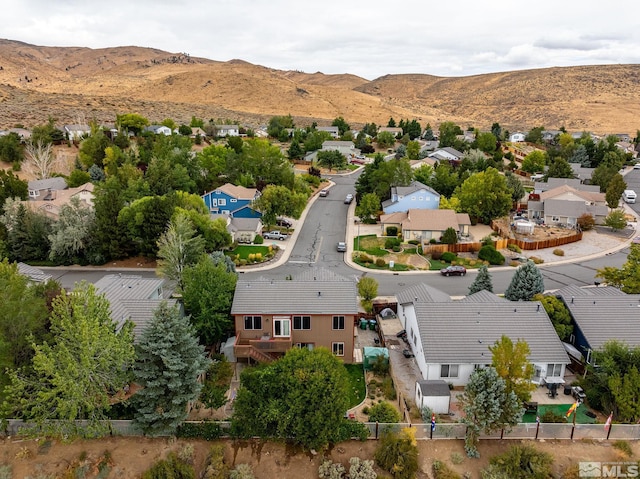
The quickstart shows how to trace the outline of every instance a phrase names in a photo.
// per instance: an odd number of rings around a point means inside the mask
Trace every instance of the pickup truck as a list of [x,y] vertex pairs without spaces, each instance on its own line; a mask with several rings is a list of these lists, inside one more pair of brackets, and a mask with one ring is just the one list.
[[282,241],[287,238],[287,234],[281,232],[279,231],[275,230],[263,234],[263,239],[278,240]]

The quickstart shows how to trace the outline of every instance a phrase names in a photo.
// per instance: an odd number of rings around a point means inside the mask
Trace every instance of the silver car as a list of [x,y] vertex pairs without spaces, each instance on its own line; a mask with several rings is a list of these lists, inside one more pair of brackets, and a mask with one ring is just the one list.
[[347,248],[347,246],[345,242],[338,242],[337,245],[337,251],[340,252],[346,252]]

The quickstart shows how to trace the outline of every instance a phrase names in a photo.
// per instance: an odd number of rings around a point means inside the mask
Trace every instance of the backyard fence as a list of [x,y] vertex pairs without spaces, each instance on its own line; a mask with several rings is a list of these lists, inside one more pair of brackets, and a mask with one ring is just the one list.
[[[510,429],[499,430],[492,434],[479,436],[481,440],[503,439],[508,440],[520,440],[524,439],[535,440],[611,440],[640,440],[640,424],[612,424],[607,428],[602,424],[527,423],[519,423]],[[398,432],[405,428],[413,428],[417,440],[439,440],[448,439],[461,440],[465,438],[467,426],[462,423],[437,423],[433,431],[430,423],[425,424],[399,423],[384,423],[366,422],[365,426],[369,432],[368,440],[378,440],[384,432]],[[104,421],[110,436],[123,436],[128,437],[145,435],[129,420]],[[10,419],[5,421],[1,433],[5,436],[20,436],[35,426],[20,420]],[[185,425],[200,425],[214,423],[220,428],[219,438],[229,438],[231,426],[230,421],[184,421]],[[76,421],[77,428],[81,429],[85,421]]]

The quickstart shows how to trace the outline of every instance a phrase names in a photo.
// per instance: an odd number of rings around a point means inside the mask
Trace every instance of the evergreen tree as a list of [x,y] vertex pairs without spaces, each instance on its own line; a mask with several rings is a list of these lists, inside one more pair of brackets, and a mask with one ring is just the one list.
[[491,276],[486,265],[484,265],[479,268],[478,273],[472,284],[470,285],[469,290],[469,295],[473,294],[479,291],[484,290],[491,292],[493,292],[493,288]]
[[506,384],[493,367],[475,370],[471,376],[460,401],[465,415],[463,422],[468,425],[465,441],[465,449],[469,457],[480,457],[477,448],[480,433],[489,434],[500,429],[515,425],[521,418],[524,411],[520,406],[519,400],[514,392],[507,392]]
[[544,292],[544,283],[542,275],[537,267],[532,261],[528,261],[527,263],[517,269],[505,293],[505,298],[511,301],[530,301],[534,295]]
[[136,349],[136,361],[134,367],[136,383],[143,387],[133,397],[133,402],[136,412],[134,421],[148,436],[173,435],[179,424],[187,417],[187,404],[198,397],[201,387],[198,377],[207,370],[208,364],[203,347],[198,344],[198,340],[188,318],[182,315],[177,306],[169,307],[165,301],[155,311],[152,320],[141,336]]

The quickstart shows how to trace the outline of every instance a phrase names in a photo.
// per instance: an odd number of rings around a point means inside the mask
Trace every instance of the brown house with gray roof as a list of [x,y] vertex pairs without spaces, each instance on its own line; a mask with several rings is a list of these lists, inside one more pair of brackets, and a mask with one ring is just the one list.
[[346,363],[354,362],[355,325],[358,313],[357,289],[355,281],[321,268],[305,270],[290,280],[274,280],[263,278],[248,281],[238,280],[234,296],[231,312],[234,319],[236,336],[234,348],[235,358],[242,360],[268,362],[282,355],[292,347],[309,348],[326,347]]
[[541,220],[548,225],[562,224],[571,227],[576,227],[577,219],[584,214],[589,214],[594,217],[596,224],[603,224],[604,220],[608,213],[608,209],[604,193],[579,190],[565,184],[540,193],[539,200],[529,200],[528,205],[528,218]]
[[404,241],[417,240],[427,244],[432,238],[438,240],[448,228],[452,228],[463,237],[468,235],[471,222],[467,213],[457,213],[453,210],[439,209],[410,209],[405,212],[398,212],[380,216],[383,234],[388,226],[397,226],[402,233]]

